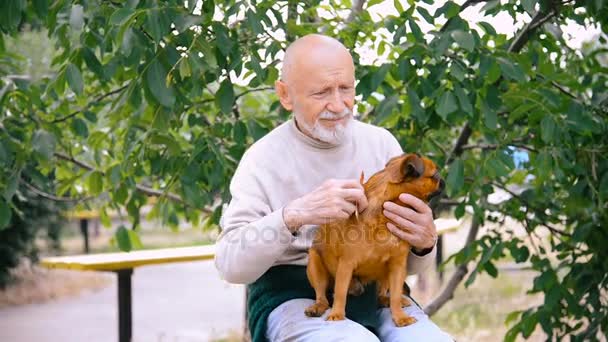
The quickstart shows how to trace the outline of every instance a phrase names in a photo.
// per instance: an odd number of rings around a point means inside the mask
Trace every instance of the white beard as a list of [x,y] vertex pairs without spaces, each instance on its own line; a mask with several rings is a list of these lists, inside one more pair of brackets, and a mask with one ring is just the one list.
[[[351,137],[352,125],[353,118],[352,111],[346,108],[342,113],[337,114],[327,111],[322,112],[312,126],[307,123],[303,120],[297,120],[297,123],[315,139],[327,143],[334,145],[339,145]],[[319,122],[319,119],[337,119],[348,115],[348,119],[343,123],[335,125],[333,129],[328,129]],[[301,117],[296,113],[294,113],[296,119]]]

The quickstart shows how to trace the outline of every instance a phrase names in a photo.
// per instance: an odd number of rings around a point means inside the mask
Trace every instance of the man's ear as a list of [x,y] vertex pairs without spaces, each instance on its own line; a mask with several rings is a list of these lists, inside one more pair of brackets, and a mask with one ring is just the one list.
[[293,105],[290,95],[289,97],[288,87],[286,83],[280,80],[275,81],[275,90],[283,107],[288,111],[292,111],[293,109]]
[[402,182],[407,178],[416,178],[424,173],[424,164],[421,158],[416,154],[406,154],[408,155],[393,158],[388,164],[387,167],[389,182],[394,183],[398,183]]

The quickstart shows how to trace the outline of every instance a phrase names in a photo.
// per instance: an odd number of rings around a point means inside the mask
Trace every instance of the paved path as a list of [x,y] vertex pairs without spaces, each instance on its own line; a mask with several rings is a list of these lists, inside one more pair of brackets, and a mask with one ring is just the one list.
[[[244,300],[244,287],[228,284],[220,279],[211,261],[189,263],[178,263],[167,265],[141,267],[136,269],[133,275],[133,331],[134,341],[180,341],[207,341],[242,331]],[[117,341],[118,328],[117,313],[117,296],[116,279],[104,289],[94,292],[85,292],[76,297],[52,301],[47,303],[0,309],[0,341],[23,342],[70,342],[108,342]]]

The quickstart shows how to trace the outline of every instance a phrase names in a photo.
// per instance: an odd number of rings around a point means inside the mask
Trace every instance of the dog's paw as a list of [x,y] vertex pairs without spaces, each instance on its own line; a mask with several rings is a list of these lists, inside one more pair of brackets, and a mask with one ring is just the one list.
[[319,317],[323,315],[323,313],[330,307],[326,304],[317,302],[305,309],[305,315],[309,317]]
[[402,313],[398,315],[393,315],[393,322],[394,320],[396,326],[398,327],[402,327],[410,325],[417,322],[417,320],[413,317],[409,316],[404,313],[400,312]]
[[332,310],[325,320],[330,321],[340,321],[345,319],[345,313],[343,312],[337,312],[333,310]]

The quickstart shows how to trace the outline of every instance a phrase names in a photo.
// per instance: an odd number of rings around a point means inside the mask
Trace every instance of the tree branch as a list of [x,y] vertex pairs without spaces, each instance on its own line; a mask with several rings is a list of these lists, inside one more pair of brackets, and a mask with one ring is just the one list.
[[509,47],[507,51],[511,53],[515,53],[519,52],[528,41],[530,37],[538,27],[556,15],[556,11],[553,9],[545,16],[543,16],[543,12],[540,11],[536,13],[530,22],[524,26],[524,28],[518,33]]
[[[468,272],[467,265],[469,263],[465,263],[458,266],[455,272],[450,279],[442,292],[428,305],[424,308],[424,312],[428,315],[431,316],[437,312],[446,302],[453,298],[456,289]],[[476,238],[479,229],[480,223],[476,216],[473,216],[473,218],[465,244],[463,248],[470,245]]]
[[47,193],[31,184],[21,178],[19,181],[23,184],[30,190],[39,196],[50,200],[58,202],[79,203],[91,200],[95,198],[94,196],[90,196],[79,198],[64,197],[60,197]]
[[[187,207],[191,206],[184,201],[179,195],[172,193],[154,189],[150,187],[140,184],[136,184],[136,190],[148,196],[153,197],[166,197]],[[72,163],[82,168],[89,170],[95,170],[95,168],[81,161],[79,161],[70,156],[63,154],[64,153],[55,152],[54,155],[59,159],[67,161]],[[196,208],[208,214],[212,213],[214,210],[207,208]],[[100,171],[103,176],[106,172]]]
[[96,104],[108,97],[116,94],[122,91],[128,87],[128,85],[125,85],[121,87],[107,93],[99,96],[95,99],[82,108],[71,113],[63,117],[54,120],[49,123],[54,124],[62,122],[68,120],[73,117],[89,108],[95,104]]
[[250,89],[246,90],[239,94],[235,96],[235,100],[236,100],[245,95],[254,92],[271,90],[275,90],[274,89],[273,87],[262,87],[264,88],[260,88]]
[[365,3],[365,0],[354,0],[349,15],[346,20],[346,23],[352,22],[360,13],[362,10]]
[[[462,150],[478,149],[487,150],[495,150],[503,146],[496,144],[468,144],[463,146],[462,145]],[[527,150],[531,152],[533,152],[537,153],[539,152],[535,149],[531,147],[522,144],[506,143],[506,145],[516,147]]]
[[468,122],[467,122],[463,128],[452,150],[446,159],[446,166],[450,164],[457,157],[461,155],[463,151],[463,147],[468,141],[473,132]]

